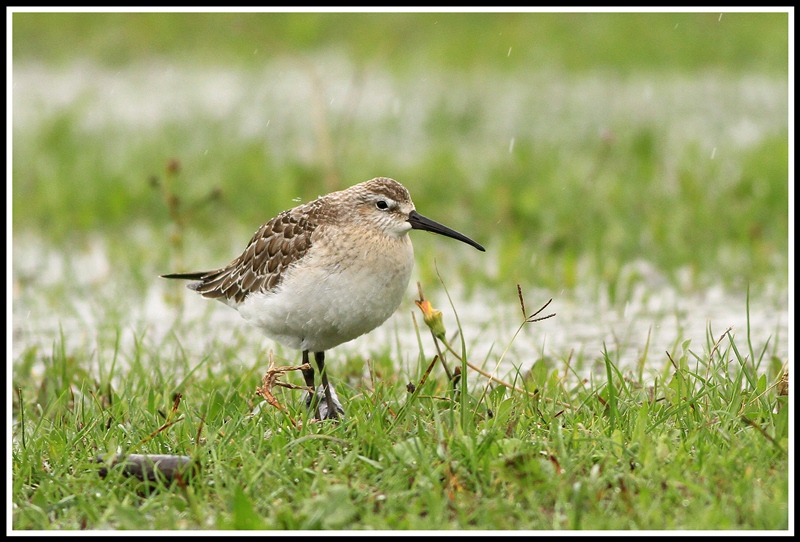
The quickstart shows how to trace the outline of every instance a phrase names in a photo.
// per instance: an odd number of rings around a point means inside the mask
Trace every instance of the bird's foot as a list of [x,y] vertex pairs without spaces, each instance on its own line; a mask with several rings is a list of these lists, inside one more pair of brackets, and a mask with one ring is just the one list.
[[[313,409],[316,402],[315,417],[320,420],[331,419],[338,419],[344,417],[344,410],[338,398],[338,396],[332,384],[329,387],[332,403],[329,405],[326,399],[324,388],[322,385],[318,385],[315,393],[306,392],[305,399],[306,406],[309,410]],[[319,397],[319,402],[315,401],[315,397]]]

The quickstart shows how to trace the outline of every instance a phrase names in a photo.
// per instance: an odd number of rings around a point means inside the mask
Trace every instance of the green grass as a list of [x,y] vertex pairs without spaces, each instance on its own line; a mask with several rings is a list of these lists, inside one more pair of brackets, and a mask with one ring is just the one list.
[[[176,331],[157,342],[144,334],[126,348],[113,336],[69,350],[58,340],[51,351],[28,350],[14,363],[14,442],[12,448],[13,529],[313,529],[642,530],[788,530],[789,404],[776,390],[782,363],[764,355],[767,347],[708,330],[707,343],[698,350],[685,343],[663,357],[664,368],[651,386],[620,372],[607,351],[597,359],[607,368],[587,381],[573,373],[569,359],[536,362],[530,374],[517,374],[514,384],[527,390],[514,392],[502,386],[485,387],[486,379],[470,370],[466,397],[451,388],[438,365],[423,383],[420,376],[432,360],[420,350],[417,374],[409,377],[384,356],[353,364],[333,376],[349,415],[343,423],[309,423],[298,392],[276,391],[289,415],[265,405],[254,415],[250,414],[261,399],[254,393],[266,368],[266,353],[244,368],[222,361],[231,355],[227,346],[216,344],[202,361],[186,359]],[[115,470],[103,480],[92,458],[114,452],[189,455],[201,465],[201,474],[181,483],[146,485]],[[418,386],[414,394],[405,388],[409,380]],[[43,375],[31,370],[43,363]],[[446,354],[451,368],[458,361]]]
[[[675,317],[679,331],[667,353],[642,348],[629,360],[624,343],[643,344],[644,337],[614,336],[615,344],[584,343],[577,352],[521,352],[489,338],[488,368],[500,357],[520,370],[508,379],[523,392],[492,385],[470,369],[456,392],[438,367],[422,382],[432,357],[426,332],[418,336],[419,348],[385,345],[334,366],[333,378],[349,416],[343,423],[309,423],[298,392],[277,391],[290,416],[265,405],[253,416],[268,358],[245,325],[233,332],[202,316],[159,318],[147,311],[181,302],[188,294],[182,287],[155,303],[157,274],[229,262],[260,223],[302,200],[379,175],[394,176],[409,188],[419,211],[484,243],[487,254],[453,249],[422,234],[414,238],[420,282],[438,285],[437,272],[490,315],[515,301],[514,282],[554,296],[556,309],[608,295],[610,310],[623,312],[628,301],[662,301],[662,277],[687,297],[709,287],[773,298],[789,288],[789,100],[780,90],[788,80],[788,16],[784,14],[137,14],[13,13],[14,113],[12,160],[13,298],[11,521],[13,529],[278,529],[787,530],[790,522],[788,402],[777,394],[788,339],[763,328],[728,334],[709,328],[704,345],[684,341],[680,314],[665,308],[654,327]],[[201,475],[184,484],[145,486],[114,471],[103,481],[92,459],[115,452],[189,455],[201,464]],[[207,103],[228,85],[234,103]],[[295,365],[295,355],[279,351],[278,365]],[[480,338],[461,333],[454,350]],[[466,364],[445,352],[450,367]]]
[[259,66],[276,54],[306,54],[322,48],[340,49],[363,65],[380,63],[402,71],[424,63],[450,70],[481,70],[499,65],[510,71],[528,68],[580,71],[601,69],[623,74],[652,69],[680,72],[714,70],[742,73],[754,70],[785,74],[788,67],[788,13],[718,13],[709,13],[359,13],[231,13],[227,14],[151,13],[17,13],[13,14],[14,61],[42,61],[55,64],[71,62],[76,54],[113,68],[159,57],[170,57],[192,62]]

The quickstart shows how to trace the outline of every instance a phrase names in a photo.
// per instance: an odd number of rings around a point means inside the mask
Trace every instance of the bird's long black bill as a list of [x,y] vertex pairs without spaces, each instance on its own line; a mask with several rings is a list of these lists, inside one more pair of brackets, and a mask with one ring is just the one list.
[[418,213],[412,210],[407,220],[413,229],[418,229],[440,234],[449,237],[459,240],[472,246],[481,251],[485,251],[484,247],[466,236]]

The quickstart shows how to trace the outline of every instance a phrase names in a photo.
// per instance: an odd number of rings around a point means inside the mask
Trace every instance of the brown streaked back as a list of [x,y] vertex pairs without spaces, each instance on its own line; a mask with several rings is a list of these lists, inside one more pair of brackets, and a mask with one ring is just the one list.
[[243,253],[225,267],[211,271],[161,275],[165,278],[173,278],[199,280],[187,286],[208,298],[230,300],[240,303],[251,293],[271,291],[280,284],[285,271],[292,263],[302,258],[311,246],[311,236],[317,225],[303,217],[294,215],[288,209],[258,228]]

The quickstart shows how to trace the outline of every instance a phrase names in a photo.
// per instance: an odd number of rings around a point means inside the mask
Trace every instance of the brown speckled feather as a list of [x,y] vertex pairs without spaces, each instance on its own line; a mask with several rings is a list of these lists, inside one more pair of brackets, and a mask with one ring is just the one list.
[[259,228],[242,254],[225,267],[217,270],[190,274],[184,278],[195,278],[199,280],[188,287],[208,298],[222,298],[240,303],[251,293],[271,291],[280,284],[285,271],[293,262],[302,258],[310,247],[312,234],[317,225],[302,216],[295,216],[290,209],[280,214]]

